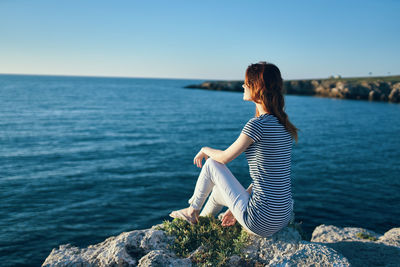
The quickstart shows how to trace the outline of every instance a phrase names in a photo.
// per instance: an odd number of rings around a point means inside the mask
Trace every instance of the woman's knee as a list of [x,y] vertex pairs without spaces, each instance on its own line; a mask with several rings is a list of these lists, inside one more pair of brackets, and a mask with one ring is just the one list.
[[210,157],[205,161],[204,167],[205,166],[214,166],[214,167],[220,162],[218,162]]

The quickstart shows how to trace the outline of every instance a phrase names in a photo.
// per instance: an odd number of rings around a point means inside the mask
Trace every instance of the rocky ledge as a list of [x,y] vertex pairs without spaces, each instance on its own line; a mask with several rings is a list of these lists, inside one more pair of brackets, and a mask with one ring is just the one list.
[[[241,255],[231,255],[227,266],[399,266],[400,260],[400,228],[394,228],[388,231],[383,235],[362,228],[348,227],[340,228],[335,226],[322,224],[313,231],[311,241],[303,240],[297,228],[291,224],[269,238],[263,238],[253,235],[249,235],[249,242],[241,251]],[[108,238],[102,242],[85,248],[80,248],[67,244],[54,248],[46,259],[42,266],[195,266],[192,262],[192,258],[204,248],[202,246],[191,252],[188,258],[179,258],[167,247],[176,237],[166,234],[162,224],[157,224],[148,229],[129,231]]]
[[[307,95],[313,95],[325,97],[348,99],[359,99],[375,101],[385,101],[389,102],[400,103],[400,76],[388,76],[390,77],[362,78],[349,78],[327,79],[293,80],[284,81],[284,94]],[[243,81],[206,81],[201,84],[184,86],[187,88],[195,88],[211,90],[231,91],[238,92],[244,92],[242,87]]]

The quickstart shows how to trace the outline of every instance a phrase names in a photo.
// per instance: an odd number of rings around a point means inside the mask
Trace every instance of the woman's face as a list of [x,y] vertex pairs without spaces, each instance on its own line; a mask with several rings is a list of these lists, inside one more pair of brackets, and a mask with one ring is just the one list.
[[245,82],[242,86],[244,88],[243,99],[243,100],[248,101],[252,101],[251,99],[250,90],[248,86],[247,86]]

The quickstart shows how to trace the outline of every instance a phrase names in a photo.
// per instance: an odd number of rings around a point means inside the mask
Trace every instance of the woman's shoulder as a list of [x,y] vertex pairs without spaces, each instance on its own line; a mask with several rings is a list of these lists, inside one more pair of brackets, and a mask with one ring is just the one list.
[[278,119],[272,114],[263,114],[257,117],[253,117],[249,119],[249,121],[259,123],[265,124],[266,123],[275,121]]
[[259,117],[253,117],[249,119],[248,120],[246,123],[246,125],[250,125],[257,126],[261,125],[262,119]]
[[282,127],[282,125],[279,121],[277,117],[271,114],[263,114],[263,115],[256,117],[254,117],[250,118],[246,124],[247,127],[262,129],[264,130],[270,128],[275,130]]

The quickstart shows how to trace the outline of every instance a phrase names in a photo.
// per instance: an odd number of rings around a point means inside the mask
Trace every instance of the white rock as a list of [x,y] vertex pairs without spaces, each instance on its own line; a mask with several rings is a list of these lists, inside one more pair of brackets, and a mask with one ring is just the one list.
[[[366,229],[351,227],[340,228],[332,225],[321,225],[315,228],[311,242],[302,240],[300,234],[292,224],[268,238],[264,238],[250,234],[249,244],[241,250],[241,255],[232,255],[229,260],[231,266],[241,265],[245,262],[240,256],[255,263],[257,262],[265,266],[348,266],[352,265],[357,266],[399,266],[400,258],[400,228],[394,228],[382,235]],[[173,242],[174,236],[167,236],[163,230],[157,230],[158,226],[163,229],[163,224],[158,224],[148,229],[136,230],[129,232],[124,232],[117,236],[110,237],[100,243],[83,248],[77,248],[70,244],[60,245],[58,249],[54,249],[46,259],[42,266],[171,266],[192,266],[191,258],[179,258],[167,248],[167,244]],[[357,237],[357,232],[363,232],[378,239],[374,241]],[[198,253],[204,248],[199,248],[191,254]]]
[[297,250],[293,253],[285,255],[276,255],[268,264],[268,266],[350,266],[349,261],[344,257],[331,248],[318,244],[314,244],[310,242],[305,241],[301,241],[298,245]]
[[386,244],[386,245],[398,247],[400,248],[400,228],[392,228],[379,238],[378,242]]
[[[311,241],[320,244],[331,247],[339,253],[346,257],[353,266],[400,266],[400,248],[399,244],[400,236],[400,228],[394,228],[388,231],[383,235],[378,234],[373,231],[361,228],[351,227],[338,228],[338,227],[330,225],[319,225],[313,232]],[[356,234],[362,232],[377,239],[375,241],[358,237]]]

